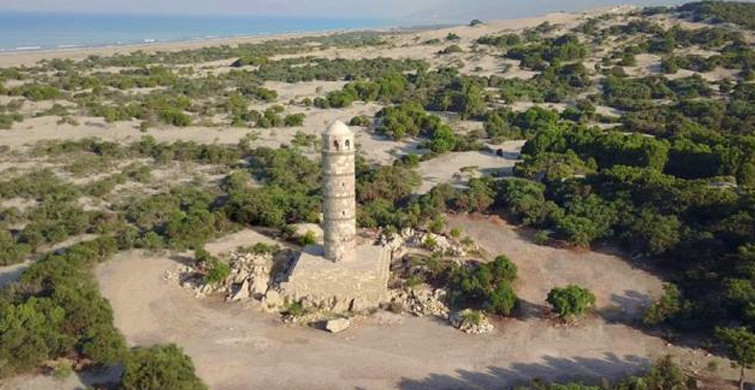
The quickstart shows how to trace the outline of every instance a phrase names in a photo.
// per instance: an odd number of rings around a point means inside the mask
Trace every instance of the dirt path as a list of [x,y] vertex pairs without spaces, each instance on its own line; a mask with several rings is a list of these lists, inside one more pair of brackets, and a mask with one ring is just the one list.
[[[196,300],[188,291],[160,277],[168,270],[174,270],[178,263],[166,257],[149,257],[136,252],[125,252],[99,267],[96,272],[103,293],[113,304],[117,324],[131,344],[144,345],[161,342],[176,342],[192,357],[200,376],[214,389],[226,390],[259,388],[280,389],[450,389],[469,388],[496,389],[540,378],[549,380],[605,377],[611,379],[635,372],[648,365],[651,359],[669,351],[663,341],[620,323],[610,323],[597,316],[574,328],[559,328],[536,316],[507,320],[492,334],[483,336],[466,335],[441,322],[425,318],[401,317],[399,323],[387,326],[365,321],[336,336],[317,330],[282,324],[276,316],[259,313],[251,304],[229,304],[213,299]],[[602,306],[613,293],[621,297],[629,287],[647,295],[659,288],[661,282],[642,272],[620,266],[618,258],[597,254],[584,255],[585,266],[577,264],[583,257],[553,257],[525,240],[515,240],[516,234],[509,226],[489,222],[454,219],[490,251],[509,249],[509,254],[520,266],[522,283],[516,288],[523,299],[535,301],[555,282],[583,276],[595,288]],[[555,268],[544,267],[549,262],[562,263]],[[226,238],[222,247],[234,247]],[[533,264],[532,270],[524,263],[525,259]],[[507,238],[493,240],[499,233]]]

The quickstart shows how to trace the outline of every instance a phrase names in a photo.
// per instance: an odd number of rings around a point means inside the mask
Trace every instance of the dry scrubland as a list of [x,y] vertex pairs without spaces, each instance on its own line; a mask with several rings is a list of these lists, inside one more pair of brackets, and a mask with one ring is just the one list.
[[[4,288],[0,303],[0,338],[0,389],[68,389],[117,381],[129,347],[175,343],[192,359],[198,377],[213,389],[454,389],[467,388],[500,389],[542,381],[614,382],[646,372],[654,360],[671,353],[684,374],[711,388],[730,388],[738,376],[713,330],[716,326],[751,325],[753,241],[755,161],[752,31],[740,20],[715,25],[703,11],[619,8],[428,30],[289,36],[0,55],[0,287]],[[485,335],[467,335],[435,317],[417,317],[394,310],[356,316],[350,329],[336,335],[261,312],[257,300],[228,303],[219,294],[200,299],[170,278],[204,248],[213,256],[262,242],[297,251],[307,238],[293,233],[292,224],[319,222],[319,133],[336,118],[352,124],[361,157],[357,175],[360,225],[372,235],[412,227],[477,247],[460,257],[440,252],[429,243],[414,252],[412,275],[399,275],[396,289],[448,289],[453,310],[468,306],[487,312],[495,330]],[[454,277],[492,262],[499,255],[506,255],[519,270],[509,287],[518,305],[508,309],[492,308],[489,298],[467,296]],[[550,289],[573,283],[594,293],[595,310],[566,324],[553,316],[546,302]],[[58,326],[50,313],[14,323],[10,320],[48,304],[66,317]],[[679,287],[680,295],[669,294],[668,281]],[[57,349],[49,346],[53,334],[61,337]]]

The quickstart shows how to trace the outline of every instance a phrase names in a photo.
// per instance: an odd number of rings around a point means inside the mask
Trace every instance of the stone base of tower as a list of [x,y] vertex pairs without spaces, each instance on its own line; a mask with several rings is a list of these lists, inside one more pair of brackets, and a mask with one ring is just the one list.
[[336,312],[359,311],[376,308],[382,303],[387,301],[391,254],[390,248],[373,245],[357,245],[350,259],[336,263],[324,257],[324,250],[322,246],[314,245],[305,248],[293,265],[286,281],[279,284],[282,297],[290,302],[302,302],[307,306],[314,306],[320,309]]

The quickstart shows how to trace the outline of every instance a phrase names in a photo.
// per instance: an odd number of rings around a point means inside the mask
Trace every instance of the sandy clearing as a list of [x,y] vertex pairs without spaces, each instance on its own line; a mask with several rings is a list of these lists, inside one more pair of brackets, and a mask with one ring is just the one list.
[[492,152],[485,152],[475,151],[448,153],[420,163],[418,170],[423,182],[416,191],[417,194],[425,194],[435,186],[442,183],[449,183],[460,187],[468,180],[470,173],[460,173],[461,168],[470,167],[473,176],[490,175],[503,176],[510,175],[513,167],[519,157],[519,152],[525,141],[509,141],[494,148],[501,148],[504,156],[498,156]]
[[653,298],[662,294],[662,282],[652,274],[634,267],[627,261],[611,253],[611,248],[604,252],[566,249],[534,245],[527,236],[533,233],[524,231],[520,233],[517,229],[498,217],[464,217],[456,216],[449,218],[449,225],[460,228],[464,233],[469,235],[493,256],[504,254],[510,257],[519,267],[521,283],[516,286],[519,297],[536,305],[543,305],[551,288],[571,284],[576,284],[589,288],[596,296],[598,309],[625,319],[640,318]]
[[[96,272],[103,294],[109,299],[115,311],[116,323],[132,345],[145,345],[158,342],[177,342],[192,357],[199,374],[211,387],[231,390],[255,388],[286,389],[298,388],[323,389],[455,389],[476,387],[486,389],[515,384],[537,376],[545,379],[584,378],[596,375],[611,378],[637,371],[648,364],[648,357],[664,350],[662,341],[623,325],[605,323],[601,318],[592,318],[581,328],[555,328],[540,319],[508,320],[494,334],[478,337],[465,335],[442,323],[426,318],[405,318],[399,325],[383,326],[363,322],[341,334],[333,335],[317,330],[282,324],[277,317],[256,311],[253,304],[226,304],[213,298],[202,300],[193,298],[190,292],[161,279],[165,271],[176,269],[177,263],[164,256],[145,256],[136,252],[124,252],[99,267]],[[605,273],[621,272],[606,267]]]

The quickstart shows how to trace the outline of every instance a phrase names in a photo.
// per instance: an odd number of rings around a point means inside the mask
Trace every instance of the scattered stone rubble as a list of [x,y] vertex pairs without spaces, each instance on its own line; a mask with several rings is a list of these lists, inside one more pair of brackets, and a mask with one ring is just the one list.
[[416,248],[427,249],[450,256],[466,256],[469,251],[474,251],[479,249],[475,246],[467,249],[459,240],[443,235],[430,232],[420,231],[409,228],[404,228],[400,233],[389,236],[383,235],[379,238],[380,244],[391,248],[394,259],[401,257],[406,254],[407,249]]
[[224,293],[227,301],[240,301],[252,298],[264,301],[268,303],[272,301],[278,303],[275,299],[267,298],[270,281],[270,276],[274,258],[269,254],[257,254],[244,251],[230,253],[228,262],[230,273],[227,279],[219,285],[212,285],[204,283],[198,269],[189,265],[185,265],[179,268],[178,274],[166,275],[166,279],[177,279],[181,281],[182,287],[193,290],[196,297],[203,297],[213,293]]
[[453,327],[454,327],[465,333],[472,334],[483,334],[492,332],[494,328],[485,315],[478,311],[479,321],[472,321],[468,319],[473,316],[473,311],[470,309],[465,309],[455,313],[450,316],[449,321]]
[[419,288],[414,288],[394,290],[391,291],[391,302],[402,306],[405,311],[416,316],[433,316],[444,319],[448,318],[449,311],[448,307],[445,303],[447,292],[445,289],[438,289],[432,290],[428,288],[417,287]]
[[250,298],[260,299],[265,295],[268,290],[273,259],[272,255],[268,254],[259,254],[239,252],[232,253],[229,263],[230,274],[225,283],[226,299],[230,301],[238,301]]
[[[285,309],[286,302],[276,287],[285,277],[287,270],[283,269],[272,275],[274,264],[273,256],[269,254],[257,254],[245,251],[234,251],[227,256],[230,273],[225,282],[219,285],[204,284],[200,270],[190,265],[180,266],[177,272],[166,272],[162,279],[178,281],[182,287],[190,289],[200,298],[215,293],[223,293],[228,301],[244,301],[255,299],[261,303],[261,310],[268,312],[280,312]],[[448,320],[455,327],[466,333],[479,334],[491,332],[493,327],[485,316],[476,325],[464,320],[467,310],[451,314],[447,303],[447,291],[442,288],[435,289],[424,285],[408,288],[389,290],[389,305],[395,305],[405,312],[415,316],[430,316]],[[464,256],[469,252],[477,249],[463,246],[458,240],[438,234],[408,228],[388,237],[382,234],[379,238],[379,244],[390,248],[393,259],[401,258],[411,249],[427,250],[428,241],[433,243],[433,250],[449,256]],[[320,302],[311,297],[305,296],[300,302],[308,311],[308,315],[288,321],[297,323],[315,321],[322,318],[317,312],[328,312],[335,302]],[[342,332],[352,324],[348,318],[338,318],[325,321],[325,330],[334,333]],[[362,312],[360,302],[356,301],[350,303],[348,310],[352,313]]]

